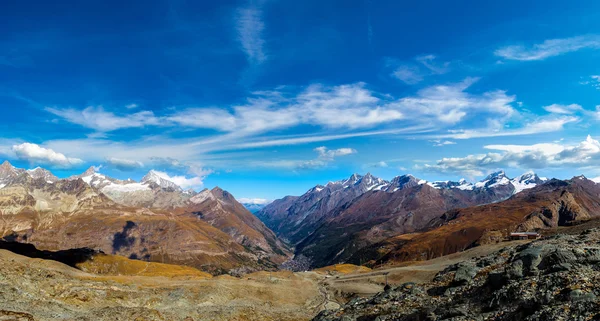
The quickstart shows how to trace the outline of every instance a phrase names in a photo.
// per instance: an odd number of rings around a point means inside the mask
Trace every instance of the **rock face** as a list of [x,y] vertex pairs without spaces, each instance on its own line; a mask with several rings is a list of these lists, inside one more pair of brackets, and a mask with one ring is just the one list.
[[0,167],[0,178],[3,182],[0,191],[0,238],[7,236],[19,241],[31,243],[44,250],[64,250],[76,247],[87,247],[140,260],[188,265],[216,274],[225,273],[233,269],[274,269],[288,257],[289,251],[268,228],[236,201],[232,195],[220,189],[209,191],[209,197],[195,204],[203,195],[185,191],[162,178],[150,177],[143,183],[116,180],[96,172],[93,168],[80,175],[68,179],[58,180],[46,170],[40,169],[29,171],[17,169],[6,163]]
[[559,235],[516,247],[509,247],[491,255],[454,265],[439,273],[431,283],[420,285],[409,283],[393,288],[369,298],[352,300],[339,310],[324,311],[313,320],[319,321],[350,320],[533,320],[600,320],[600,273],[596,267],[600,262],[600,230],[595,229],[586,231],[579,235]]
[[281,242],[273,232],[269,229],[255,216],[251,213],[228,192],[217,187],[210,190],[206,189],[191,198],[184,210],[208,222],[215,227],[226,233],[238,243],[246,247],[254,249],[255,253],[259,253],[276,263],[282,263],[289,253],[289,249]]

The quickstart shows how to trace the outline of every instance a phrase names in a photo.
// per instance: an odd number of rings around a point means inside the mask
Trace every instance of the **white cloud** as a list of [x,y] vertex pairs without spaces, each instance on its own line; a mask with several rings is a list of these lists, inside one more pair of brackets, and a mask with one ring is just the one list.
[[495,51],[495,55],[510,60],[528,61],[541,60],[551,57],[556,56],[586,48],[595,49],[600,48],[600,37],[596,35],[590,35],[586,36],[580,36],[569,38],[555,39],[545,40],[544,42],[528,47],[521,45],[513,45],[500,48]]
[[529,145],[488,145],[483,148],[498,151],[484,154],[469,155],[464,157],[448,158],[443,158],[432,165],[428,164],[416,167],[423,170],[447,173],[458,173],[470,176],[482,176],[487,170],[499,168],[517,168],[526,169],[549,168],[563,168],[568,167],[579,168],[583,166],[589,166],[600,167],[600,143],[589,135],[584,142],[572,145],[553,143],[548,143]]
[[432,140],[431,142],[435,143],[434,144],[433,146],[438,147],[450,145],[452,145],[456,144],[456,142],[445,140]]
[[545,110],[551,113],[558,114],[574,114],[583,110],[582,106],[577,104],[564,105],[558,104],[554,104],[547,106],[543,107]]
[[[464,121],[480,122],[484,119],[505,120],[519,113],[511,106],[516,97],[507,95],[504,91],[492,91],[475,94],[471,94],[465,91],[478,79],[468,78],[458,83],[427,87],[419,91],[415,95],[396,99],[390,95],[378,93],[368,89],[364,83],[351,84],[335,86],[313,85],[295,94],[290,94],[281,89],[277,91],[254,93],[245,104],[223,108],[189,108],[182,110],[173,109],[171,114],[157,117],[150,110],[119,116],[100,107],[89,107],[83,110],[48,108],[47,110],[73,123],[104,132],[125,128],[152,126],[162,126],[212,129],[227,134],[205,140],[201,144],[218,143],[223,146],[224,141],[234,142],[240,145],[248,141],[240,138],[249,138],[272,131],[291,128],[302,125],[314,126],[316,130],[353,130],[398,124],[393,128],[380,129],[380,133],[402,132],[404,128],[414,128],[419,132],[427,129],[440,130]],[[340,135],[353,135],[357,133],[345,133]],[[337,135],[326,135],[332,137]]]
[[12,150],[19,159],[34,163],[45,164],[61,168],[70,168],[82,164],[83,160],[76,158],[71,158],[66,156],[51,149],[44,148],[36,144],[28,143],[23,143],[18,145],[13,145]]
[[248,61],[253,64],[259,64],[264,62],[267,58],[264,48],[265,42],[263,35],[265,27],[262,17],[262,11],[257,5],[251,5],[244,8],[238,8],[236,16],[236,28],[238,35],[238,39],[242,47],[248,58]]
[[600,90],[600,75],[593,75],[588,78],[591,80],[588,80],[580,81],[580,84],[585,85],[590,85],[595,88],[599,90]]
[[394,70],[391,75],[409,85],[416,84],[424,80],[424,76],[418,67],[413,65],[401,65]]
[[261,167],[285,168],[296,169],[313,169],[326,167],[338,157],[345,156],[357,153],[356,149],[348,148],[343,148],[331,150],[323,146],[313,149],[318,154],[317,158],[308,160],[283,160],[265,161],[253,162],[253,165]]
[[72,123],[76,124],[102,132],[112,131],[124,128],[137,128],[151,125],[156,126],[161,125],[161,120],[154,115],[152,111],[143,111],[122,116],[115,115],[114,113],[105,111],[102,106],[91,106],[79,111],[71,108],[63,109],[47,107],[46,111],[58,116]]
[[260,198],[240,198],[238,201],[241,203],[246,204],[265,205],[269,204],[273,201],[269,200]]
[[139,107],[140,106],[134,103],[130,104],[129,104],[125,106],[125,108],[130,109],[134,109]]
[[429,54],[416,57],[415,59],[416,63],[410,62],[399,62],[389,58],[386,63],[387,67],[392,67],[393,69],[391,76],[402,81],[407,84],[411,85],[416,84],[424,80],[427,76],[444,74],[448,72],[450,63],[446,62],[440,64],[435,62],[437,56]]
[[351,148],[343,148],[332,150],[328,150],[326,146],[322,146],[314,149],[319,155],[319,159],[331,161],[334,160],[335,157],[348,155],[356,153],[356,150],[355,150]]
[[179,175],[171,176],[164,172],[154,170],[154,172],[160,177],[166,180],[168,180],[178,185],[183,189],[196,188],[203,186],[203,182],[204,176],[186,177],[187,176]]
[[145,166],[142,162],[133,160],[123,159],[111,157],[106,160],[106,163],[119,170],[124,171],[130,171],[142,168]]
[[579,118],[574,116],[561,117],[539,118],[529,123],[524,124],[519,128],[511,129],[495,128],[493,127],[489,128],[462,130],[450,130],[450,134],[435,135],[438,138],[469,139],[475,138],[492,137],[514,136],[553,132],[562,130],[566,124],[579,121]]
[[435,62],[436,56],[434,55],[428,54],[430,55],[425,55],[417,57],[416,60],[422,64],[424,66],[433,74],[444,74],[448,72],[450,63],[449,62],[445,62],[441,64],[436,64]]
[[379,161],[379,162],[368,164],[367,164],[363,167],[370,168],[386,168],[390,166],[384,161]]

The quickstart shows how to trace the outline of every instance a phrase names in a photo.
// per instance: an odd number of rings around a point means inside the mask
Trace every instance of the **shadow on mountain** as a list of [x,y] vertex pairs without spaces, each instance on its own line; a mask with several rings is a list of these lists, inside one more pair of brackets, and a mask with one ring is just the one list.
[[91,259],[94,255],[104,253],[90,248],[83,248],[55,251],[39,250],[33,244],[21,243],[14,241],[18,238],[14,235],[9,235],[4,237],[0,241],[0,248],[14,253],[32,258],[57,261],[75,268],[77,268],[77,264],[85,262]]
[[122,231],[114,234],[112,247],[113,249],[113,254],[115,254],[123,248],[129,247],[133,245],[135,241],[135,237],[129,236],[129,232],[137,225],[131,221],[127,221]]

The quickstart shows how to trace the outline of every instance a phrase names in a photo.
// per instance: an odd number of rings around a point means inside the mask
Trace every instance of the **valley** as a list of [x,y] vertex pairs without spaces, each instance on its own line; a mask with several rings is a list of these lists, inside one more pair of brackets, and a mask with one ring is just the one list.
[[[310,320],[317,315],[322,319],[349,302],[380,296],[382,292],[404,284],[429,284],[454,266],[525,246],[535,240],[508,241],[509,233],[516,231],[538,231],[543,235],[576,235],[597,224],[600,211],[600,185],[582,176],[566,180],[540,178],[532,171],[510,180],[502,171],[491,174],[480,182],[428,182],[409,175],[398,176],[389,181],[372,176],[355,174],[347,179],[316,186],[300,196],[288,196],[267,205],[253,214],[230,193],[218,187],[201,191],[185,190],[152,170],[140,181],[111,179],[91,168],[82,174],[60,179],[45,169],[23,170],[5,162],[0,167],[0,232],[0,255],[1,267],[0,316],[14,317],[18,320],[72,319],[83,320],[113,320],[115,316],[125,320]],[[41,302],[55,302],[52,307]]]

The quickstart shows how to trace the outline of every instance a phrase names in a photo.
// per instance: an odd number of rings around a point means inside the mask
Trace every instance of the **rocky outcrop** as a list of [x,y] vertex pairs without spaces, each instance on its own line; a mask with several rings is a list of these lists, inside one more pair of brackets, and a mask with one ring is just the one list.
[[371,298],[356,298],[338,310],[325,311],[315,318],[316,321],[389,320],[572,320],[600,320],[600,273],[596,267],[600,262],[600,229],[586,231],[579,235],[559,235],[520,246],[507,248],[488,256],[456,264],[439,273],[432,282],[420,285],[409,283],[382,292]]

